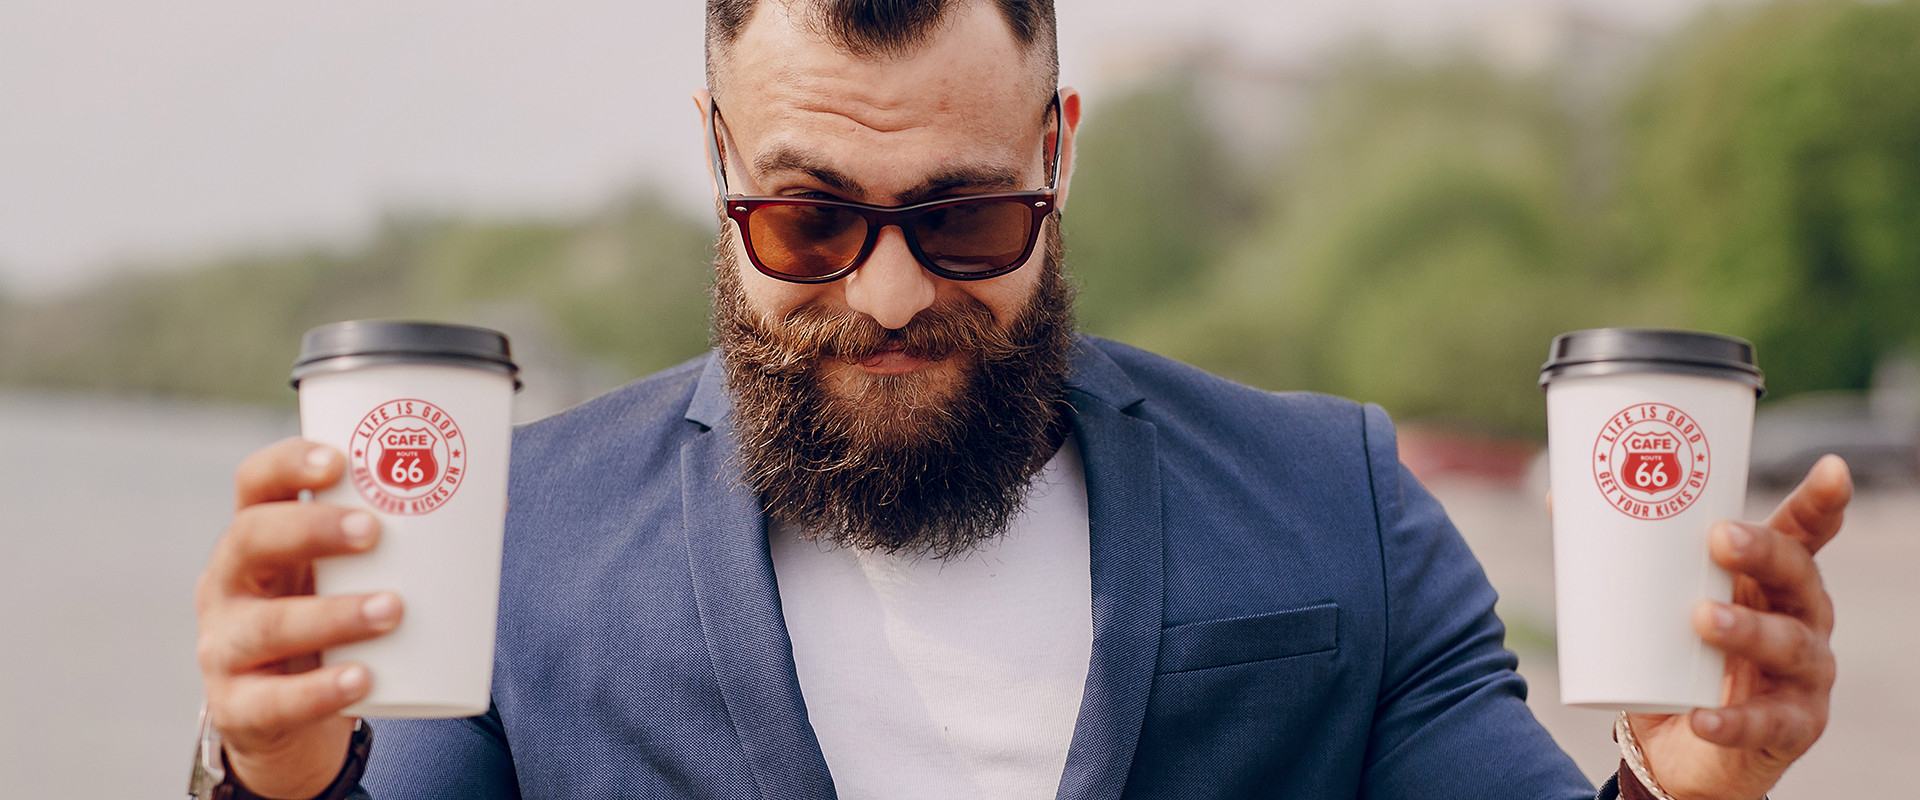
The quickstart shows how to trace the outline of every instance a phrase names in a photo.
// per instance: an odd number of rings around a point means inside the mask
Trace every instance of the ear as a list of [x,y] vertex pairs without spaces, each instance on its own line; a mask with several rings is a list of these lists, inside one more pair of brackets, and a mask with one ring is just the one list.
[[[691,98],[696,111],[696,123],[695,128],[700,138],[699,152],[703,163],[710,162],[709,151],[714,145],[710,143],[710,137],[707,128],[708,116],[712,100],[711,90],[703,87],[693,90]],[[716,208],[722,201],[717,177],[709,167],[709,181]]]
[[1077,149],[1075,145],[1077,132],[1082,110],[1081,97],[1077,90],[1070,87],[1060,87],[1059,92],[1061,107],[1061,121],[1065,127],[1062,135],[1061,170],[1060,184],[1056,190],[1056,204],[1063,212],[1066,205],[1075,161],[1074,157]]

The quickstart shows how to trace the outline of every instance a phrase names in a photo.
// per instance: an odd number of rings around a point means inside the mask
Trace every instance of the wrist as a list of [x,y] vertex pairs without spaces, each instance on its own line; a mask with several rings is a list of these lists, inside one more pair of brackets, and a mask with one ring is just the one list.
[[[1614,737],[1620,748],[1622,757],[1621,765],[1616,775],[1619,800],[1678,800],[1660,785],[1647,762],[1643,751],[1630,723],[1627,712],[1618,713],[1615,723]],[[1769,800],[1764,794],[1759,800]]]
[[[270,768],[248,765],[244,758],[238,759],[225,747],[220,734],[210,723],[203,708],[200,740],[188,791],[189,797],[201,800],[274,800],[278,798],[297,798],[301,800],[343,800],[354,792],[369,760],[372,743],[372,728],[363,720],[341,721],[351,725],[343,758],[336,756],[317,768],[317,778],[287,780],[288,765],[283,761]],[[256,777],[271,776],[277,777],[255,783],[242,779],[243,774]]]
[[353,738],[361,728],[357,724],[347,729],[345,739],[337,739],[331,731],[322,738],[328,744],[304,747],[288,746],[268,750],[246,749],[229,742],[217,754],[225,768],[226,780],[246,789],[236,799],[258,797],[273,800],[301,800],[326,796],[326,790],[335,782],[352,756]]
[[1626,712],[1620,712],[1615,719],[1614,738],[1621,750],[1622,766],[1619,775],[1620,797],[1624,800],[1676,800],[1658,784],[1646,762],[1644,754],[1634,734]]

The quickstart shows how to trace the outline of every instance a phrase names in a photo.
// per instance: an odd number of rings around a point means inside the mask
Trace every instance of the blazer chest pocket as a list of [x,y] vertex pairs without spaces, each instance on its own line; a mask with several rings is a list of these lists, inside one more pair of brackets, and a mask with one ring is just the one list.
[[1163,630],[1158,673],[1167,674],[1286,658],[1334,650],[1338,644],[1338,604],[1329,603],[1308,607],[1246,617],[1182,624]]

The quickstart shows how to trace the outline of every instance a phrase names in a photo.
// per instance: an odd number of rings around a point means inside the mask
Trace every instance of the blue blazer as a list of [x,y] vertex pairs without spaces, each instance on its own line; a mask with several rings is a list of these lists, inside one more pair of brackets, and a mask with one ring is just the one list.
[[[1058,798],[1594,798],[1594,790],[1529,713],[1484,574],[1436,501],[1399,465],[1392,427],[1381,409],[1323,396],[1261,392],[1120,344],[1078,338],[1067,398],[1085,466],[1090,518],[1094,651]],[[365,787],[376,798],[832,798],[835,791],[800,692],[757,498],[737,480],[722,368],[712,355],[634,383],[561,415],[521,428],[515,435],[492,710],[470,720],[379,721]]]

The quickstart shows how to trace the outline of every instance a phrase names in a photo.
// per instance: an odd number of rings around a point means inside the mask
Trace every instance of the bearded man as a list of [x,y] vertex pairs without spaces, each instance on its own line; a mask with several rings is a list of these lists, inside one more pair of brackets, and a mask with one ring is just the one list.
[[[716,352],[516,433],[492,709],[474,719],[356,724],[337,713],[368,690],[359,664],[316,665],[314,651],[392,630],[402,597],[302,597],[312,559],[374,547],[378,524],[367,514],[290,500],[338,480],[339,454],[294,440],[261,451],[240,468],[241,509],[201,582],[201,662],[230,797],[1107,798],[1583,798],[1595,792],[1531,717],[1483,575],[1438,505],[1397,462],[1392,429],[1381,410],[1327,397],[1261,393],[1111,342],[1073,335],[1059,244],[1081,99],[1057,85],[1052,8],[1046,0],[708,0],[708,90],[696,93],[722,219],[715,280]],[[1759,798],[1822,730],[1832,681],[1831,610],[1810,554],[1835,533],[1850,489],[1836,459],[1819,466],[1768,525],[1717,529],[1712,552],[1749,586],[1749,603],[1701,608],[1700,635],[1729,653],[1729,707],[1681,716],[1635,716],[1626,728],[1645,760],[1598,791],[1604,797]]]

